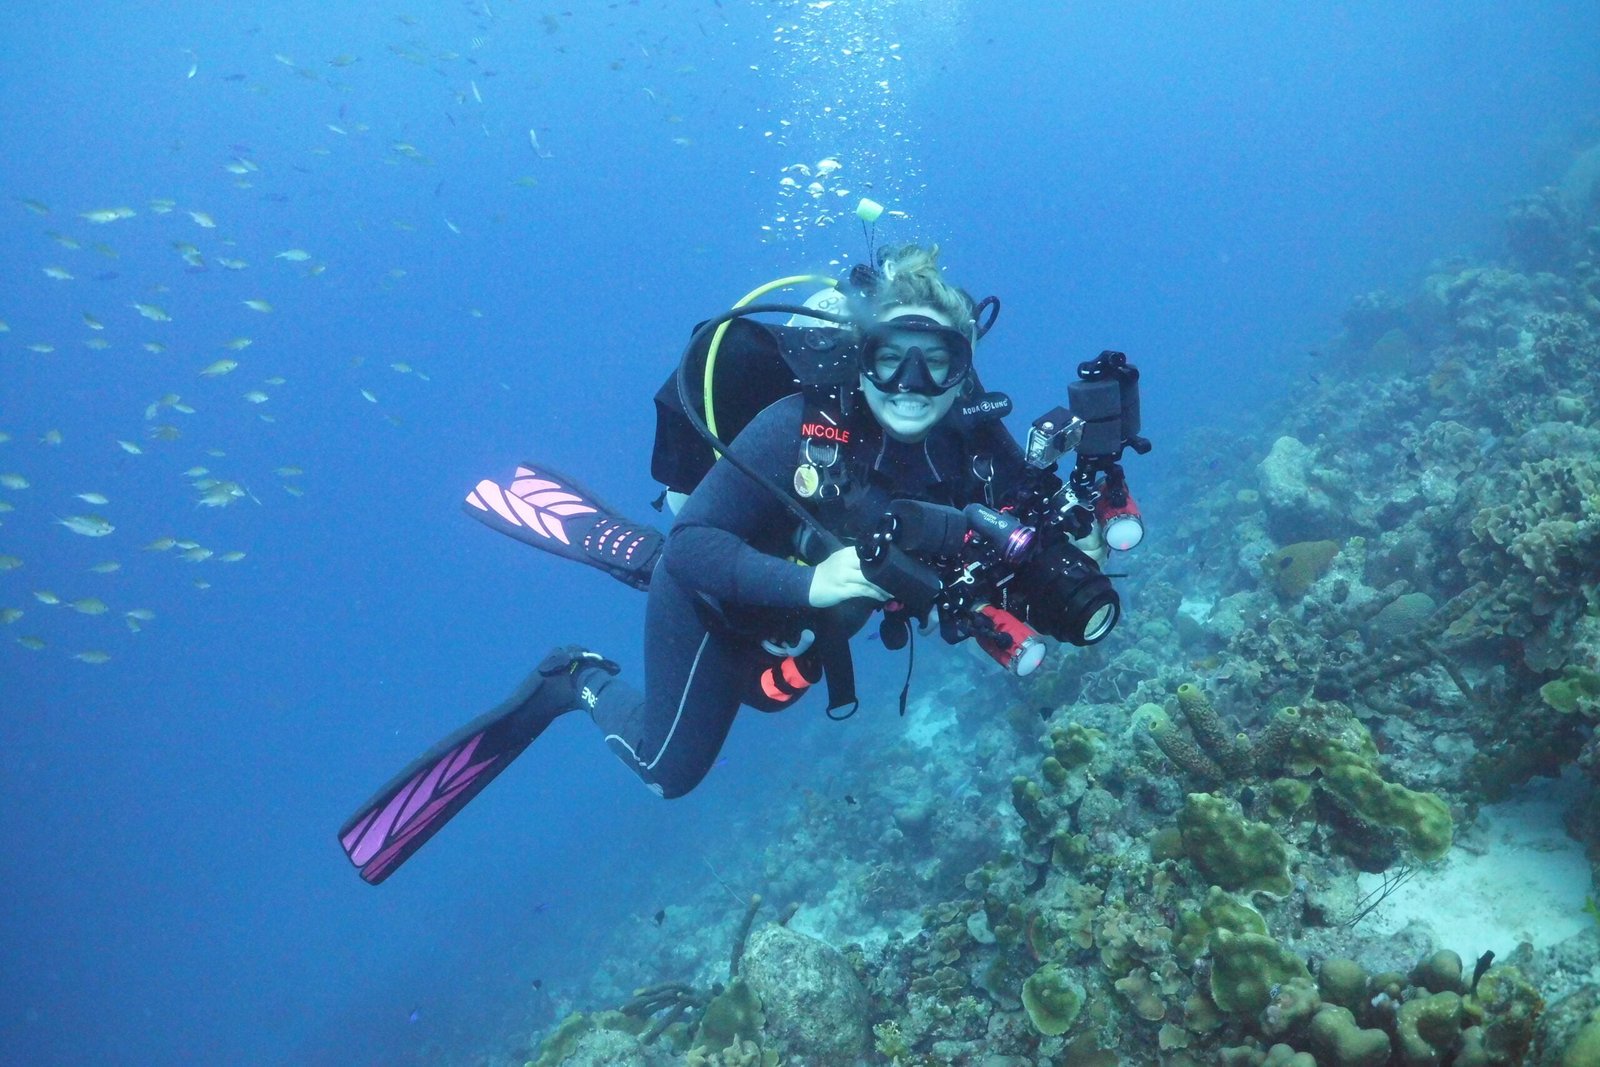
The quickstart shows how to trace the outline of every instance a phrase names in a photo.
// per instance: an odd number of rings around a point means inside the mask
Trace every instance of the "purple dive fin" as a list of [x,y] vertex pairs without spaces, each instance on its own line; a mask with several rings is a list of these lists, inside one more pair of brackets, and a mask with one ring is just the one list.
[[341,846],[364,880],[373,885],[382,882],[511,763],[542,731],[549,718],[517,709],[492,711],[445,738],[379,790],[338,832]]
[[651,526],[635,523],[616,514],[576,482],[542,465],[523,463],[506,487],[485,478],[464,499],[464,511],[503,534],[557,555],[592,566],[638,589],[645,589],[662,546],[663,535]]

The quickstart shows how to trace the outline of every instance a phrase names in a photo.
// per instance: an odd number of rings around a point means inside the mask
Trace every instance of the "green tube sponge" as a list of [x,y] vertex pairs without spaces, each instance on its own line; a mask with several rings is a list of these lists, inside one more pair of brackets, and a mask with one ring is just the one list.
[[1205,691],[1191,683],[1183,683],[1176,689],[1178,704],[1199,746],[1214,759],[1222,771],[1230,777],[1236,779],[1249,774],[1251,761],[1247,744],[1241,742],[1238,736],[1230,734]]
[[1323,1006],[1312,1020],[1309,1029],[1309,1038],[1312,1050],[1325,1067],[1385,1067],[1392,1051],[1389,1035],[1381,1029],[1361,1029],[1348,1008],[1332,1004]]
[[1076,1019],[1083,1005],[1085,996],[1083,988],[1072,980],[1064,969],[1055,964],[1047,964],[1036,971],[1023,983],[1021,998],[1030,1019],[1040,1032],[1048,1036],[1056,1036],[1066,1032]]
[[1437,1067],[1455,1047],[1461,1035],[1462,999],[1457,993],[1443,992],[1408,999],[1401,1004],[1396,1019],[1396,1034],[1401,1060],[1407,1067]]
[[1224,1012],[1253,1015],[1262,1011],[1271,1000],[1271,988],[1296,978],[1311,979],[1303,961],[1269,936],[1247,933],[1239,934],[1224,929],[1215,931],[1210,941],[1213,963],[1209,986],[1214,1002]]
[[1228,890],[1262,891],[1285,897],[1291,892],[1288,846],[1270,826],[1246,819],[1237,802],[1214,794],[1191,793],[1177,818],[1186,854],[1214,884]]
[[1450,849],[1453,837],[1453,825],[1448,805],[1437,794],[1414,791],[1395,783],[1386,782],[1372,770],[1351,763],[1329,770],[1323,781],[1334,793],[1367,819],[1398,831],[1410,851],[1423,861],[1439,859]]

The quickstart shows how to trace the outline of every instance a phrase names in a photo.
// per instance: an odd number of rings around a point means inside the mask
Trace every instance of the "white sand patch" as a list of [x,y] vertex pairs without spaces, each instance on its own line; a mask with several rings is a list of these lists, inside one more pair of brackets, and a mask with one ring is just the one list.
[[[1502,959],[1523,941],[1546,948],[1594,925],[1595,919],[1583,912],[1586,898],[1595,891],[1583,847],[1564,833],[1561,814],[1587,785],[1572,775],[1562,781],[1538,780],[1524,788],[1513,801],[1482,807],[1477,823],[1457,835],[1458,843],[1437,866],[1422,869],[1392,894],[1362,924],[1363,932],[1388,936],[1414,921],[1432,930],[1438,947],[1451,949],[1470,961],[1489,949]],[[1382,886],[1381,875],[1361,875],[1359,881],[1363,894]]]
[[941,702],[933,696],[912,701],[909,707],[904,738],[907,743],[925,749],[940,748],[939,736],[957,725],[957,709],[954,701]]

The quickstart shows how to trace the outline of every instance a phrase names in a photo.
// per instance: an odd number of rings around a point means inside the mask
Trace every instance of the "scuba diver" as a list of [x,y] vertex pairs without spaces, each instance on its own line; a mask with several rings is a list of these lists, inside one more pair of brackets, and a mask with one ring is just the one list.
[[[607,746],[657,794],[670,799],[692,791],[713,765],[740,706],[779,712],[824,682],[830,718],[846,718],[857,706],[848,640],[879,612],[883,646],[895,651],[934,629],[950,644],[972,637],[1001,666],[1020,675],[1034,670],[1047,650],[1040,633],[1081,646],[1103,639],[1117,622],[1121,602],[1100,566],[1110,550],[1134,547],[1144,528],[1119,466],[1124,448],[1149,451],[1139,432],[1137,370],[1115,351],[1080,365],[1069,403],[1037,418],[1020,444],[999,421],[1012,407],[1004,394],[984,392],[974,363],[977,345],[998,318],[999,299],[976,300],[943,278],[935,246],[884,249],[841,282],[808,276],[774,281],[695,329],[677,370],[659,392],[653,472],[676,516],[668,534],[624,518],[570,478],[536,463],[522,463],[507,484],[483,479],[466,497],[465,512],[510,536],[647,590],[644,690],[629,685],[614,662],[578,645],[554,649],[507,701],[450,735],[389,782],[339,830],[341,847],[369,884],[383,881],[562,714],[584,708],[601,729]],[[828,284],[801,305],[753,303],[770,291],[810,281]],[[789,314],[782,327],[757,321],[755,315]],[[1070,475],[1058,474],[1058,459],[1077,453]]]

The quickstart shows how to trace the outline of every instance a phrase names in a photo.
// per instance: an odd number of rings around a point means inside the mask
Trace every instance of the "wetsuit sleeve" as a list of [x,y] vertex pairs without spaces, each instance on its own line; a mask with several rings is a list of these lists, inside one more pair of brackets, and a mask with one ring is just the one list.
[[[663,562],[672,576],[685,586],[730,604],[791,609],[808,609],[812,569],[754,548],[753,543],[772,544],[786,538],[796,525],[794,517],[772,494],[729,462],[717,462],[686,501],[668,538]],[[728,450],[782,489],[792,478],[801,400],[795,396],[770,405],[744,428]]]

